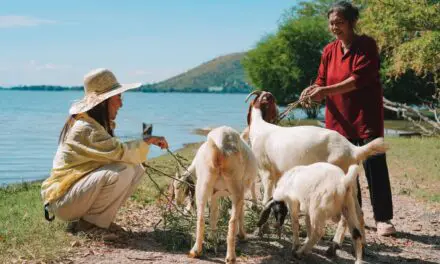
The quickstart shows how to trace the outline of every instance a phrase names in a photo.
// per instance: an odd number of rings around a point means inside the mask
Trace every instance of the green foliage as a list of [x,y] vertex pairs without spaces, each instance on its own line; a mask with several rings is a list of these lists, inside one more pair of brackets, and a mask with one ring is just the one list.
[[325,18],[327,15],[327,13],[331,6],[335,1],[333,0],[317,0],[313,1],[301,1],[295,6],[291,8],[284,12],[282,16],[282,21],[284,22],[293,18],[294,19],[305,17],[316,17]]
[[331,37],[326,29],[326,20],[322,17],[303,17],[297,18],[295,16],[286,20],[281,24],[277,33],[273,35],[269,35],[265,37],[257,44],[256,48],[248,52],[247,56],[242,60],[247,74],[253,84],[259,89],[264,89],[273,93],[280,104],[284,104],[296,100],[303,89],[311,84],[314,80],[320,60],[322,47],[328,43]]
[[[394,79],[391,84],[395,89],[399,89],[408,82],[408,77],[411,76],[411,81],[419,82],[419,85],[412,89],[412,96],[422,94],[426,95],[422,99],[429,100],[433,92],[433,86],[438,86],[440,78],[440,1],[436,0],[368,0],[370,1],[362,0],[356,2],[363,4],[365,8],[361,14],[361,20],[359,24],[361,32],[372,36],[377,42],[385,61],[382,72],[385,76],[386,80]],[[397,90],[391,95],[398,95]],[[410,100],[410,96],[404,98]],[[408,89],[402,88],[408,92]],[[431,94],[427,93],[429,90]]]

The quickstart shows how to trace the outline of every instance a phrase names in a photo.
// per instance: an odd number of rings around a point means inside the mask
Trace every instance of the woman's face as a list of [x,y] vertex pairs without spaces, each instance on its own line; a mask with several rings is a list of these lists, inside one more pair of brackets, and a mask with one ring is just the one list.
[[353,28],[354,24],[350,24],[348,20],[346,20],[340,12],[334,12],[329,15],[328,22],[330,32],[334,35],[337,39],[342,40],[346,39],[353,34]]
[[109,98],[108,102],[108,106],[109,116],[110,120],[115,120],[119,109],[122,107],[122,96],[123,95],[119,94]]

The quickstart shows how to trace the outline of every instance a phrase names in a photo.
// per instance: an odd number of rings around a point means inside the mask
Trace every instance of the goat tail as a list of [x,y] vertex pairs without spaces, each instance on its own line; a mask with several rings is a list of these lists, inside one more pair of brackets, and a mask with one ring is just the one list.
[[354,165],[350,165],[350,166],[347,173],[341,180],[345,189],[347,190],[349,187],[354,186],[357,180],[359,172],[360,167],[356,164],[352,164]]
[[356,148],[355,152],[356,162],[360,162],[366,159],[371,156],[385,153],[389,148],[389,146],[384,142],[384,138],[383,137],[379,137],[370,142],[363,146],[359,147]]
[[205,157],[211,162],[212,162],[212,166],[216,168],[216,167],[220,167],[224,162],[225,158],[223,152],[212,138],[208,137],[207,143],[207,147],[209,155],[209,156]]

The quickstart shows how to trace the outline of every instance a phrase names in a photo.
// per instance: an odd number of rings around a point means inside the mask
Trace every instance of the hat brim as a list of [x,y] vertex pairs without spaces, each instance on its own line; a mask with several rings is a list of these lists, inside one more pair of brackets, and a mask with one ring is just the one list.
[[69,114],[72,115],[86,112],[88,111],[100,103],[111,97],[115,95],[120,94],[128,90],[139,88],[142,84],[140,83],[135,83],[131,84],[122,84],[119,86],[107,92],[98,95],[88,96],[85,97],[78,101],[74,102],[69,110]]

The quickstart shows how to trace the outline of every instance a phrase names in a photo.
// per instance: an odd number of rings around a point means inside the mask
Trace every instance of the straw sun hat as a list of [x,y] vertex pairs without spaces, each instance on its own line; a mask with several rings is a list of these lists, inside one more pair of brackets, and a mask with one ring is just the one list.
[[113,96],[124,92],[128,90],[137,88],[141,86],[141,83],[125,84],[120,84],[117,80],[115,76],[110,70],[101,68],[93,70],[84,76],[84,90],[85,94],[83,98],[73,103],[69,111],[70,115],[86,112],[94,107],[100,103]]

